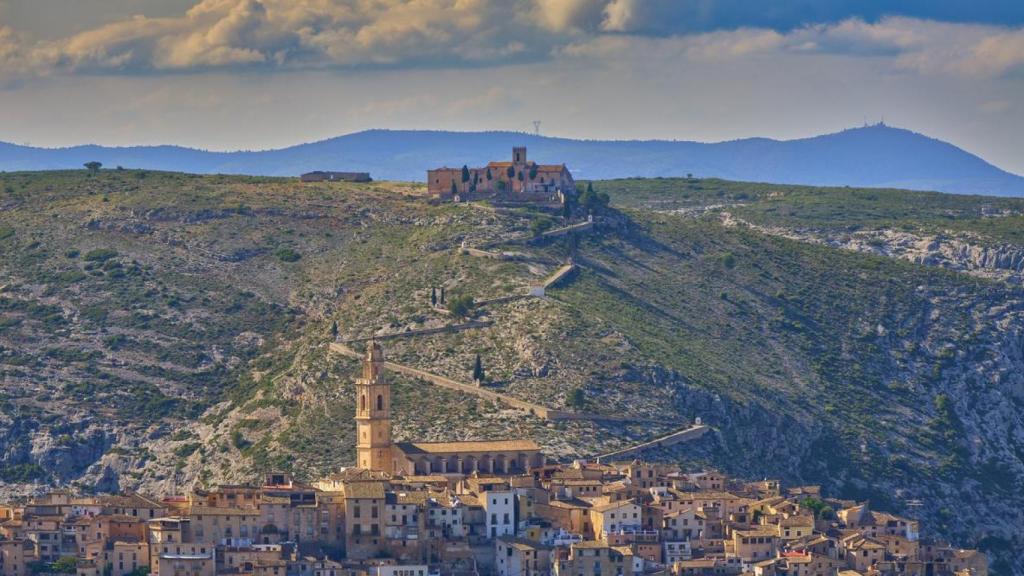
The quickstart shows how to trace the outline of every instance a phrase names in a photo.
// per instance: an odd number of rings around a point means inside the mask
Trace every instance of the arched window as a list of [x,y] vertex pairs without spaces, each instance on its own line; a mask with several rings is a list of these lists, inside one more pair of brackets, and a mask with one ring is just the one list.
[[383,396],[378,394],[377,399],[377,409],[378,411],[383,410]]
[[366,409],[366,396],[362,394],[361,399],[361,411],[365,411]]

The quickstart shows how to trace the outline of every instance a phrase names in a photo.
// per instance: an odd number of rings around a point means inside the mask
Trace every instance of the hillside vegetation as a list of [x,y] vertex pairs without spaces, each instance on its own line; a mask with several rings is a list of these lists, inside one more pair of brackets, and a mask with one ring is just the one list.
[[[532,437],[558,458],[586,457],[668,432],[701,418],[715,433],[652,456],[717,466],[736,474],[824,484],[833,495],[866,498],[898,512],[912,499],[926,503],[916,514],[940,534],[998,552],[1018,545],[1024,471],[1024,298],[1012,251],[1020,249],[1021,201],[883,190],[827,189],[688,179],[619,180],[594,183],[612,198],[593,233],[523,243],[537,231],[559,224],[559,215],[482,205],[430,205],[413,184],[301,184],[294,180],[123,171],[0,174],[0,419],[0,462],[8,492],[30,489],[31,482],[76,483],[86,489],[142,488],[149,490],[250,479],[270,468],[285,468],[309,478],[353,463],[352,386],[356,362],[327,352],[327,342],[381,336],[389,359],[467,382],[479,354],[491,389],[554,408],[631,418],[631,422],[555,422],[397,376],[395,434],[398,439]],[[543,298],[515,298],[550,274],[570,257],[579,268]],[[461,320],[430,304],[443,286],[447,299],[470,295],[478,305]],[[389,335],[470,320],[483,327],[408,338]],[[517,253],[514,260],[463,255],[461,245]]]

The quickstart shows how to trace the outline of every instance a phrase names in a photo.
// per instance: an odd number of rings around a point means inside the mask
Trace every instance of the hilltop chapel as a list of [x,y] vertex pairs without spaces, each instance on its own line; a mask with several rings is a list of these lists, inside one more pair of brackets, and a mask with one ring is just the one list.
[[357,464],[358,468],[405,476],[438,474],[467,475],[474,473],[511,475],[525,473],[544,464],[545,460],[539,446],[531,440],[468,441],[452,442],[393,442],[391,435],[391,386],[383,377],[384,357],[382,347],[375,340],[368,347],[362,366],[362,376],[355,381],[356,400]]

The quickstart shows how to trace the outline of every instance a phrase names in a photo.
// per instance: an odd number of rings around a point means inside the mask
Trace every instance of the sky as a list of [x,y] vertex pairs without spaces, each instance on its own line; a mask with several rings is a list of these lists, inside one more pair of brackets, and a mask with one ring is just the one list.
[[755,136],[786,139],[817,135],[881,120],[954,143],[1007,170],[1024,175],[1024,3],[1020,0],[776,0],[88,0],[0,0],[0,141],[42,146],[172,144],[219,150],[276,148],[371,128],[532,131],[536,119],[544,135],[602,139],[666,139],[716,141]]

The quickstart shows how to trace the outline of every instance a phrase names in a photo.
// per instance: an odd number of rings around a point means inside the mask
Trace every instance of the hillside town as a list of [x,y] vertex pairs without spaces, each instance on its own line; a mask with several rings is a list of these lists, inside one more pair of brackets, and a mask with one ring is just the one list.
[[870,503],[828,498],[815,486],[784,486],[778,480],[742,481],[714,471],[690,472],[671,465],[637,460],[551,462],[534,442],[522,439],[470,442],[391,441],[391,389],[384,372],[384,353],[379,343],[371,342],[363,359],[361,377],[356,380],[357,466],[319,480],[302,483],[286,473],[268,473],[261,484],[194,487],[182,495],[82,495],[60,489],[23,502],[0,506],[0,576],[59,573],[83,576],[364,576],[632,576],[636,575],[807,576],[985,576],[988,572],[985,554],[925,538],[918,521],[872,509]]

